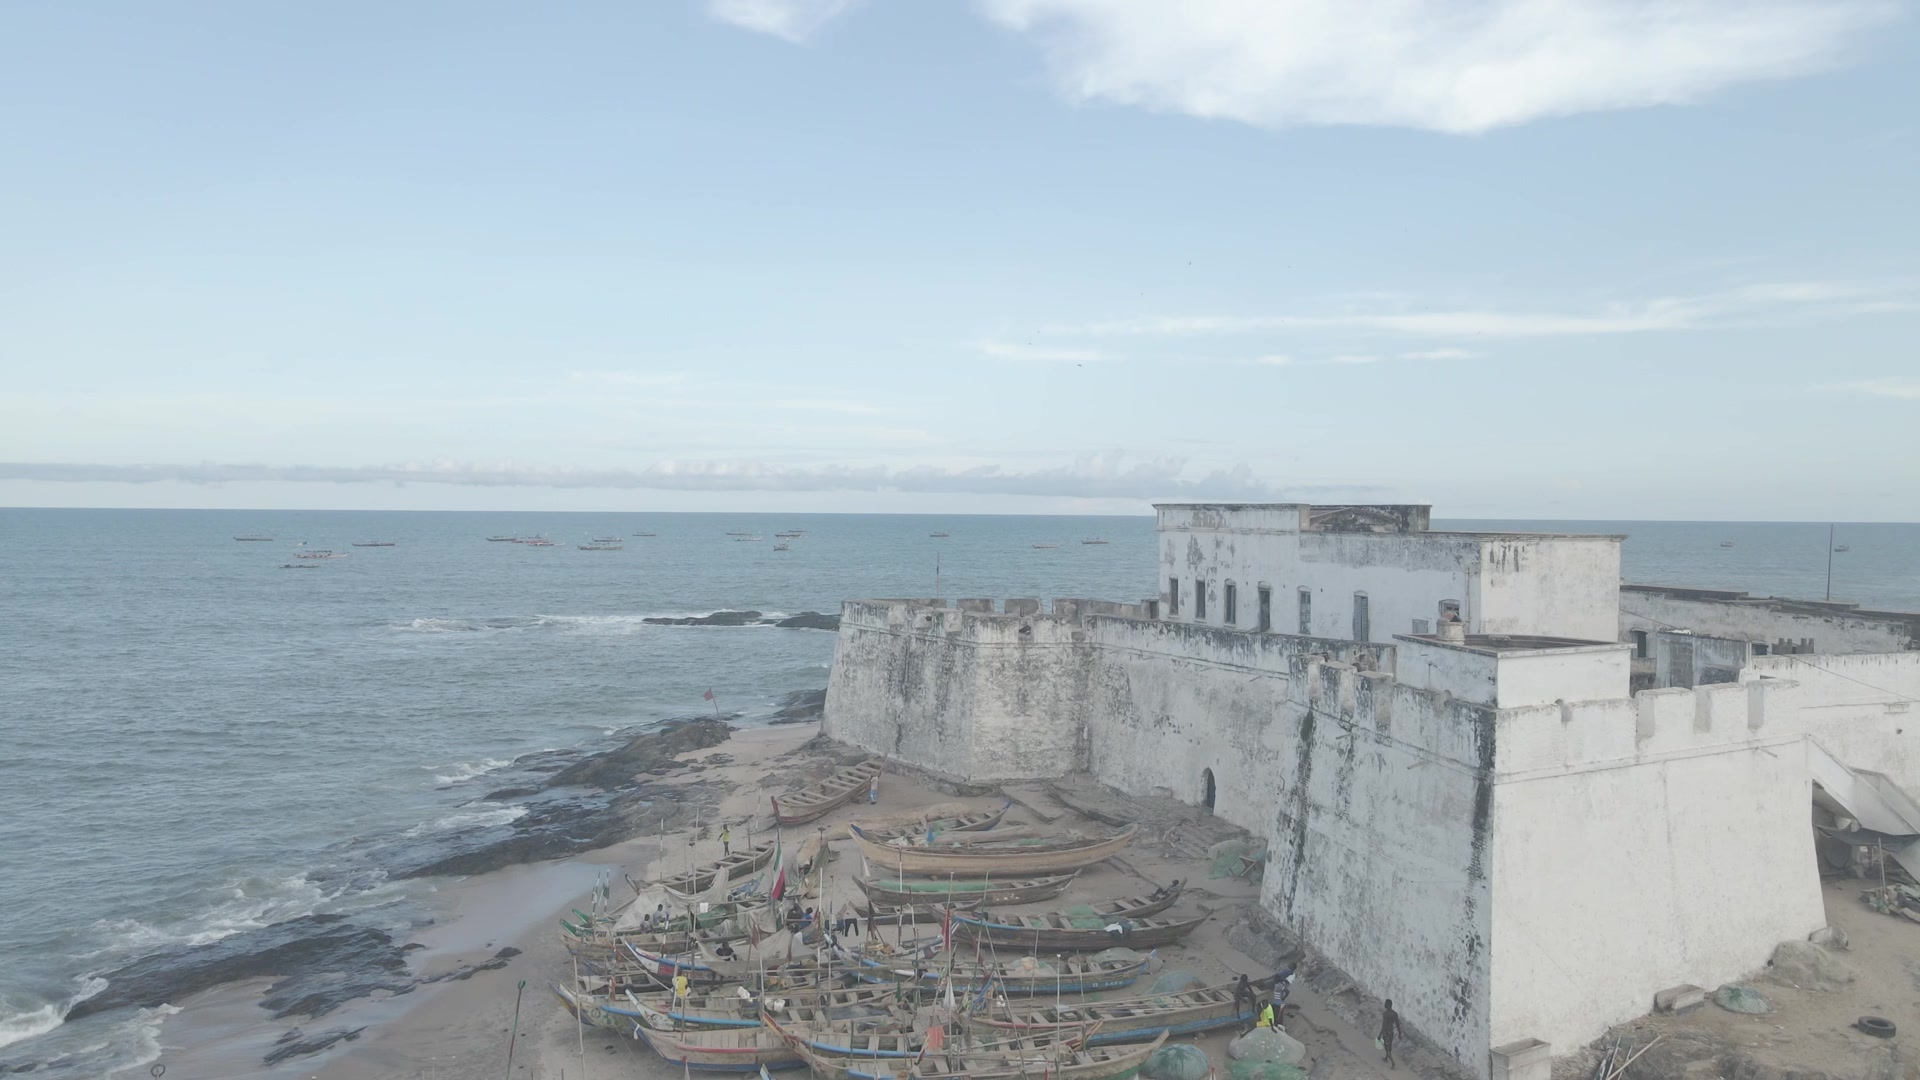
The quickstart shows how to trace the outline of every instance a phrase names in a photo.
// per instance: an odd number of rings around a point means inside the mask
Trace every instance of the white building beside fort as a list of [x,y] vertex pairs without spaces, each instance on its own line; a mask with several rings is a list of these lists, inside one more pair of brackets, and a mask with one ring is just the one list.
[[[826,705],[825,732],[901,762],[974,783],[1085,774],[1129,793],[1172,792],[1268,839],[1271,852],[1261,904],[1372,996],[1392,998],[1405,1021],[1479,1075],[1535,1075],[1521,1062],[1586,1043],[1611,1025],[1650,1011],[1655,992],[1683,983],[1711,988],[1762,968],[1775,946],[1824,927],[1815,820],[1920,838],[1920,753],[1918,617],[1698,590],[1621,585],[1619,536],[1430,532],[1427,507],[1185,504],[1159,506],[1159,595],[1134,604],[1081,600],[871,600],[846,603]],[[1901,855],[1920,870],[1920,839]]]

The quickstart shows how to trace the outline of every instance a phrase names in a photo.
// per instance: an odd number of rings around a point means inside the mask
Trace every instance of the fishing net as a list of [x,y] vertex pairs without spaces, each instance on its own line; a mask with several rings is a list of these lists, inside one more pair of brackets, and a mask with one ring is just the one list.
[[1228,1047],[1229,1056],[1236,1060],[1269,1061],[1295,1065],[1305,1063],[1306,1051],[1304,1045],[1281,1030],[1271,1027],[1259,1027],[1230,1041]]
[[1076,904],[1064,909],[1068,924],[1075,928],[1084,929],[1096,929],[1106,925],[1108,920],[1102,917],[1090,904]]
[[1307,1073],[1298,1066],[1271,1061],[1260,1061],[1248,1059],[1233,1062],[1228,1068],[1227,1073],[1230,1080],[1307,1080]]
[[1049,975],[1057,973],[1055,967],[1033,956],[1024,956],[1008,965],[1008,973],[1013,975],[1028,976]]
[[[1213,845],[1209,850],[1209,877],[1215,879],[1246,875],[1249,880],[1257,881],[1263,872],[1267,854],[1265,841],[1245,839],[1230,839]],[[1250,863],[1258,867],[1249,873],[1247,869]]]
[[1204,1051],[1193,1045],[1184,1043],[1163,1046],[1152,1054],[1140,1069],[1140,1074],[1150,1080],[1203,1080],[1211,1070],[1211,1065]]
[[1188,971],[1175,969],[1166,971],[1155,980],[1149,989],[1150,995],[1174,994],[1205,985],[1197,975]]

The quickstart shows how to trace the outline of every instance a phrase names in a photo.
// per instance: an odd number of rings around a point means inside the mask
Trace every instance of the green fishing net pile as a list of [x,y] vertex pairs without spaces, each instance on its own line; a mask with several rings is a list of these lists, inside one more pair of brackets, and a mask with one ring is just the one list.
[[1110,920],[1100,915],[1090,904],[1076,904],[1064,909],[1068,924],[1076,929],[1097,929],[1106,925]]
[[1299,1067],[1272,1061],[1260,1061],[1248,1059],[1233,1062],[1227,1069],[1228,1080],[1307,1080],[1307,1073]]
[[1204,1051],[1191,1044],[1183,1043],[1163,1046],[1155,1051],[1141,1067],[1140,1074],[1150,1080],[1203,1080],[1211,1070],[1211,1065]]
[[1249,879],[1257,881],[1263,873],[1267,855],[1266,845],[1264,841],[1246,839],[1231,839],[1213,845],[1209,850],[1209,878],[1216,879],[1231,877],[1243,870],[1246,859],[1260,864],[1260,868],[1252,872]]

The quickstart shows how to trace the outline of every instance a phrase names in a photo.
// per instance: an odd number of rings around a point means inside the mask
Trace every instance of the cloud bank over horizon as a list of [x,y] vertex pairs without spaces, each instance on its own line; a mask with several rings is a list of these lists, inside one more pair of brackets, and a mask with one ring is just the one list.
[[493,488],[630,489],[709,492],[853,492],[1137,499],[1184,498],[1309,501],[1313,498],[1364,498],[1386,489],[1368,484],[1277,485],[1256,475],[1246,464],[1189,475],[1185,458],[1163,458],[1127,465],[1118,454],[1084,456],[1070,465],[1020,470],[985,465],[962,468],[823,465],[815,467],[781,466],[758,462],[671,461],[640,468],[587,469],[532,465],[489,465],[449,462],[356,466],[233,464],[136,464],[0,462],[0,480],[64,483],[180,483],[214,485],[241,483],[444,485]]
[[[1842,64],[1865,31],[1896,19],[1903,9],[1892,0],[1668,0],[1660,4],[1639,0],[1480,0],[1456,4],[1403,0],[1366,5],[1317,0],[977,0],[974,7],[991,23],[1038,42],[1060,93],[1076,102],[1098,101],[1274,128],[1307,125],[1376,125],[1470,135],[1547,118],[1588,112],[1695,103],[1734,85],[1803,75]],[[856,6],[848,0],[708,0],[708,12],[721,21],[802,44]]]

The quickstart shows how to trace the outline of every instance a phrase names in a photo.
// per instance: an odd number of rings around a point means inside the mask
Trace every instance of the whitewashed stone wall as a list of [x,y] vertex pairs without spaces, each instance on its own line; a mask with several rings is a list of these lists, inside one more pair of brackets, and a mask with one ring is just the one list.
[[1825,924],[1809,814],[1810,796],[1804,735],[1794,729],[1781,687],[1755,684],[1641,692],[1636,698],[1502,711],[1497,721],[1492,850],[1492,967],[1490,1035],[1493,1045],[1531,1036],[1563,1048],[1582,1045],[1613,1024],[1647,1013],[1657,990],[1686,982],[1711,988],[1761,968],[1779,941],[1799,939]]

